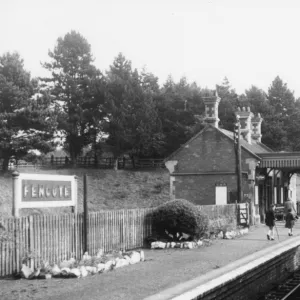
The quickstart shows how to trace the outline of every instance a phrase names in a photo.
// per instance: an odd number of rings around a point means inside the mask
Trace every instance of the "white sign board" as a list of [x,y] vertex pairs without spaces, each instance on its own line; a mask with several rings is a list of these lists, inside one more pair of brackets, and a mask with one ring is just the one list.
[[13,216],[19,217],[19,209],[24,208],[68,207],[67,206],[74,207],[76,212],[77,206],[77,181],[76,176],[55,175],[37,174],[32,174],[13,172]]

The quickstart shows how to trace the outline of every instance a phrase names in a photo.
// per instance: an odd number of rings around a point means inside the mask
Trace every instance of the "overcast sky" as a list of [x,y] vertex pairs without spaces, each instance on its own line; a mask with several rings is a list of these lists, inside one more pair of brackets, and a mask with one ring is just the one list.
[[300,69],[300,0],[147,0],[0,0],[0,55],[7,51],[18,51],[24,59],[26,69],[35,77],[46,74],[39,62],[48,61],[48,50],[54,48],[57,38],[72,30],[80,32],[91,45],[96,65],[103,73],[120,51],[131,61],[134,68],[141,69],[143,66],[160,78],[160,83],[164,82],[170,73],[177,82],[182,76],[186,76],[189,82],[195,81],[202,87],[214,88],[215,84],[220,84],[226,75],[232,86],[238,93],[242,93],[253,84],[266,91],[275,77],[279,75],[295,93],[295,97],[300,97],[299,73]]

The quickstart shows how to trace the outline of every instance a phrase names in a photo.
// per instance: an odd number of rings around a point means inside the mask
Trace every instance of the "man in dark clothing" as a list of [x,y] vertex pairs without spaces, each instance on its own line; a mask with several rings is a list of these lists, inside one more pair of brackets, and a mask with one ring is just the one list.
[[274,240],[274,235],[275,217],[275,204],[271,204],[270,207],[270,209],[266,212],[266,216],[265,221],[266,224],[269,228],[267,235],[267,239],[270,240]]

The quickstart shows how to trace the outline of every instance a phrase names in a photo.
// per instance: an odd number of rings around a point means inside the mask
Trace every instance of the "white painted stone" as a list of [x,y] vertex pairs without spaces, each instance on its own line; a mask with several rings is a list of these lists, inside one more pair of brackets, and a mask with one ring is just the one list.
[[130,256],[130,264],[134,264],[140,262],[141,258],[141,257],[140,253],[139,253],[135,251],[134,250]]
[[52,269],[51,272],[51,273],[53,276],[57,276],[60,275],[61,271],[62,270],[58,267],[59,266],[55,264]]
[[34,273],[33,270],[24,264],[23,263],[21,271],[21,275],[23,278],[30,279],[34,277]]
[[158,241],[154,242],[152,242],[151,245],[151,249],[162,249],[166,248],[166,243]]
[[129,265],[128,259],[127,261],[125,258],[120,258],[122,259],[116,259],[116,262],[114,267],[117,268],[123,267]]
[[130,257],[127,255],[125,255],[124,258],[125,259],[129,262],[127,263],[130,263]]
[[203,246],[203,242],[200,240],[197,241],[197,246]]
[[177,245],[176,244],[175,242],[171,242],[171,248],[173,248]]
[[74,277],[79,278],[81,275],[81,273],[79,269],[77,268],[72,268],[70,271],[70,275],[73,275]]
[[97,270],[100,274],[101,273],[105,270],[105,264],[103,263],[99,263],[97,266]]
[[64,267],[66,268],[62,268],[61,271],[61,275],[65,277],[67,277],[68,276],[70,272],[70,268]]
[[186,242],[185,245],[186,248],[189,249],[193,249],[194,247],[194,246],[193,242]]
[[92,266],[87,266],[85,267],[87,271],[91,274],[96,274],[97,272],[97,268]]
[[81,266],[80,269],[81,277],[83,277],[83,278],[87,276],[88,276],[88,271],[87,271],[85,266]]
[[111,270],[113,267],[115,263],[113,260],[110,260],[106,262],[105,265],[105,271]]

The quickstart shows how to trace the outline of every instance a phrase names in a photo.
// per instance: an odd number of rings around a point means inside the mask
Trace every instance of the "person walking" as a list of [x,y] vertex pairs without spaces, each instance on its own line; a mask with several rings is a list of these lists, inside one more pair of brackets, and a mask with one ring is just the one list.
[[291,209],[291,212],[294,213],[296,214],[294,215],[297,215],[297,211],[296,210],[293,202],[290,197],[288,197],[284,204],[284,215],[285,219],[288,213],[288,210]]
[[285,227],[289,229],[288,235],[291,236],[293,236],[293,232],[292,232],[295,222],[296,218],[292,212],[292,210],[293,209],[289,208],[286,216],[285,219],[286,222]]
[[265,223],[269,228],[267,235],[267,239],[270,240],[274,240],[274,235],[275,217],[275,204],[271,204],[269,209],[266,213]]

